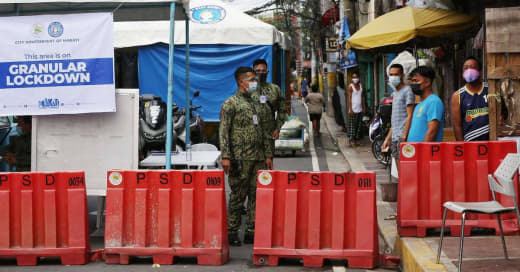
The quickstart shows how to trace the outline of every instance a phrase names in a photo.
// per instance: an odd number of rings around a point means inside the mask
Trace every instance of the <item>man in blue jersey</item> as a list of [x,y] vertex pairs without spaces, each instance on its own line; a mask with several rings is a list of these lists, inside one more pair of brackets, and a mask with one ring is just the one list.
[[489,126],[488,103],[488,89],[487,84],[481,81],[481,64],[475,57],[468,57],[465,61],[463,67],[463,74],[466,84],[452,95],[451,100],[451,115],[455,137],[457,141],[489,141]]
[[442,102],[437,95],[433,94],[432,85],[435,76],[435,72],[432,68],[425,66],[419,66],[410,73],[411,79],[411,86],[413,94],[420,96],[421,101],[414,109],[410,131],[407,140],[409,142],[441,142],[443,138],[444,117],[444,107]]

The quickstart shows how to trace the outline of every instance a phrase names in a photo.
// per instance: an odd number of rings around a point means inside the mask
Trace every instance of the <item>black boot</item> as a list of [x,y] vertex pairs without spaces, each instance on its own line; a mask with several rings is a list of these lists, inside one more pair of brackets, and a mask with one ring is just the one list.
[[242,244],[239,238],[238,233],[229,233],[228,236],[229,244],[232,246],[241,246]]
[[246,244],[253,244],[254,242],[254,232],[246,231],[244,235],[244,238],[243,243]]

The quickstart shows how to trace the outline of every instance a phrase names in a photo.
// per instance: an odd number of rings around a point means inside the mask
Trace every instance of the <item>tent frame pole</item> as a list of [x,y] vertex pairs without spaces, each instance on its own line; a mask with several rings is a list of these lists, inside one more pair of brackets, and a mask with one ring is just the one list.
[[185,111],[186,115],[185,122],[185,128],[186,132],[185,133],[186,137],[185,142],[186,160],[191,162],[191,153],[190,130],[190,116],[191,112],[190,89],[190,56],[189,33],[189,17],[186,13],[185,27],[186,31],[185,32],[185,52],[186,74],[186,88],[185,92],[186,106]]
[[168,77],[168,82],[167,105],[167,122],[165,150],[165,169],[170,171],[171,167],[171,161],[172,139],[172,134],[173,126],[172,122],[173,102],[173,84],[174,62],[174,42],[175,20],[175,13],[176,3],[172,2],[170,6],[170,22],[169,45],[169,54]]

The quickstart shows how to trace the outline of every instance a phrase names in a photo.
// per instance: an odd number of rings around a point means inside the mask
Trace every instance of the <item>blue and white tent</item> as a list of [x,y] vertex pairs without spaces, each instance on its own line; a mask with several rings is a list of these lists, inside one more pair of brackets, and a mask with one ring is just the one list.
[[[234,94],[237,88],[233,75],[236,68],[240,66],[251,66],[254,60],[260,58],[267,59],[270,72],[268,81],[272,79],[274,69],[275,59],[281,56],[280,51],[288,49],[288,37],[273,26],[232,8],[218,0],[193,0],[189,2],[191,19],[189,27],[190,37],[190,93],[198,89],[201,93],[195,104],[204,106],[201,114],[206,121],[218,121],[221,104],[225,99]],[[138,64],[139,86],[141,94],[155,94],[166,100],[167,94],[169,21],[141,21],[137,22],[115,22],[114,27],[114,48],[138,47]],[[176,22],[174,35],[175,37],[174,92],[174,102],[181,106],[185,105],[185,22]]]

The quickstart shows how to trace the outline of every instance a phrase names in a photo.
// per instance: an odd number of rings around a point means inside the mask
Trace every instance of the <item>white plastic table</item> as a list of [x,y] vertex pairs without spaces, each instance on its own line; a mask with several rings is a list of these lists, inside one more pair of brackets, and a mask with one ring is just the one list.
[[[219,161],[221,153],[220,151],[191,151],[191,160],[187,160],[186,153],[186,151],[178,152],[172,153],[171,158],[171,166],[186,166],[187,169],[200,169],[198,170],[206,169],[219,168]],[[165,163],[165,153],[152,153],[152,154],[140,162],[139,165],[141,167],[164,167]]]

